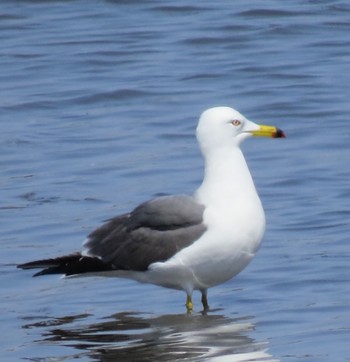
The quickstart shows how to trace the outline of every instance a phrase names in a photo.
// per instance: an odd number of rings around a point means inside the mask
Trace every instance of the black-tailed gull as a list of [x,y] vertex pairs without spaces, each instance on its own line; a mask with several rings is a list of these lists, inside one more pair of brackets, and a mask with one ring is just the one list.
[[19,265],[22,269],[45,268],[33,276],[48,274],[63,274],[67,276],[86,275],[112,276],[129,278],[142,282],[185,291],[187,295],[186,307],[188,311],[193,310],[192,297],[193,290],[201,291],[203,308],[208,310],[207,289],[231,279],[245,268],[255,255],[260,245],[265,229],[265,215],[250,173],[240,147],[241,142],[250,136],[261,136],[279,138],[285,137],[284,133],[275,127],[258,125],[248,120],[234,109],[227,107],[217,107],[206,110],[200,117],[196,134],[205,162],[204,180],[193,196],[168,196],[155,198],[138,206],[131,212],[113,218],[91,233],[83,244],[82,252],[52,259],[40,260]]

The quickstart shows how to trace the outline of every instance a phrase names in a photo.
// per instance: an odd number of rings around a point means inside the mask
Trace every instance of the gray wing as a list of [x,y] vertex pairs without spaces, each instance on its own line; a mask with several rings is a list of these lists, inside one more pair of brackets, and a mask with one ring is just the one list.
[[109,264],[114,269],[142,271],[146,270],[150,264],[160,261],[165,261],[170,258],[180,250],[190,245],[205,233],[206,227],[203,223],[204,206],[198,203],[193,197],[185,196],[166,196],[151,200],[140,205],[130,213],[113,218],[108,221],[89,235],[87,241],[83,244],[84,249],[83,254],[92,257],[97,257],[104,263]]

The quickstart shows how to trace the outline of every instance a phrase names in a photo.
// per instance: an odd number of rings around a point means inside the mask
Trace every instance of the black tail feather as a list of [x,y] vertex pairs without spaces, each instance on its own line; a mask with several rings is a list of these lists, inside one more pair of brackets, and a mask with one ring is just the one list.
[[114,269],[111,265],[105,263],[98,258],[92,257],[83,256],[79,253],[69,255],[55,258],[51,259],[47,259],[39,260],[18,265],[17,268],[27,269],[31,269],[42,268],[44,269],[34,274],[33,277],[38,276],[50,274],[63,274],[67,276],[88,273],[96,272],[109,271]]

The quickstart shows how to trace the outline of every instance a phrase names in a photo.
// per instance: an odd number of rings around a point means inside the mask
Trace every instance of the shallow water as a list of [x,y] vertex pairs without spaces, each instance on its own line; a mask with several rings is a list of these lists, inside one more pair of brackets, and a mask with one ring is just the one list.
[[[144,1],[2,1],[0,5],[0,117],[0,165],[0,226],[1,254],[0,263],[1,359],[5,361],[131,360],[154,361],[192,360],[237,361],[348,361],[350,357],[350,306],[349,245],[350,193],[349,141],[350,7],[347,1],[238,1],[234,2]],[[204,109],[216,105],[231,105],[256,122],[279,125],[289,136],[284,140],[250,140],[245,143],[244,150],[267,214],[268,225],[263,246],[253,263],[236,278],[209,291],[210,313],[201,314],[199,295],[195,295],[195,313],[185,315],[183,293],[124,280],[90,278],[64,279],[53,277],[31,278],[31,272],[15,269],[16,263],[68,253],[79,249],[84,237],[105,219],[130,209],[141,202],[159,194],[192,193],[202,178],[202,161],[193,135],[198,117]]]

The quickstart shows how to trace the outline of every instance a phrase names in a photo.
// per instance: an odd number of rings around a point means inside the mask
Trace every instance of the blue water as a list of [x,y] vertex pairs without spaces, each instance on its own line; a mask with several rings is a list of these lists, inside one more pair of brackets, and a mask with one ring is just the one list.
[[[72,360],[97,361],[115,360],[130,361],[350,361],[350,319],[349,229],[350,221],[350,101],[350,5],[346,0],[300,1],[151,1],[3,1],[0,5],[0,243],[0,307],[1,323],[0,356],[3,361],[68,361]],[[118,279],[61,279],[54,277],[31,278],[31,272],[15,269],[17,263],[78,251],[85,236],[105,219],[131,209],[141,202],[159,194],[192,193],[202,178],[202,161],[194,136],[197,119],[203,110],[214,105],[232,105],[253,121],[280,126],[289,136],[283,140],[254,139],[244,143],[244,151],[266,210],[268,224],[263,246],[253,263],[236,278],[209,291],[210,313],[201,315],[199,295],[194,295],[195,313],[185,315],[184,293]]]

